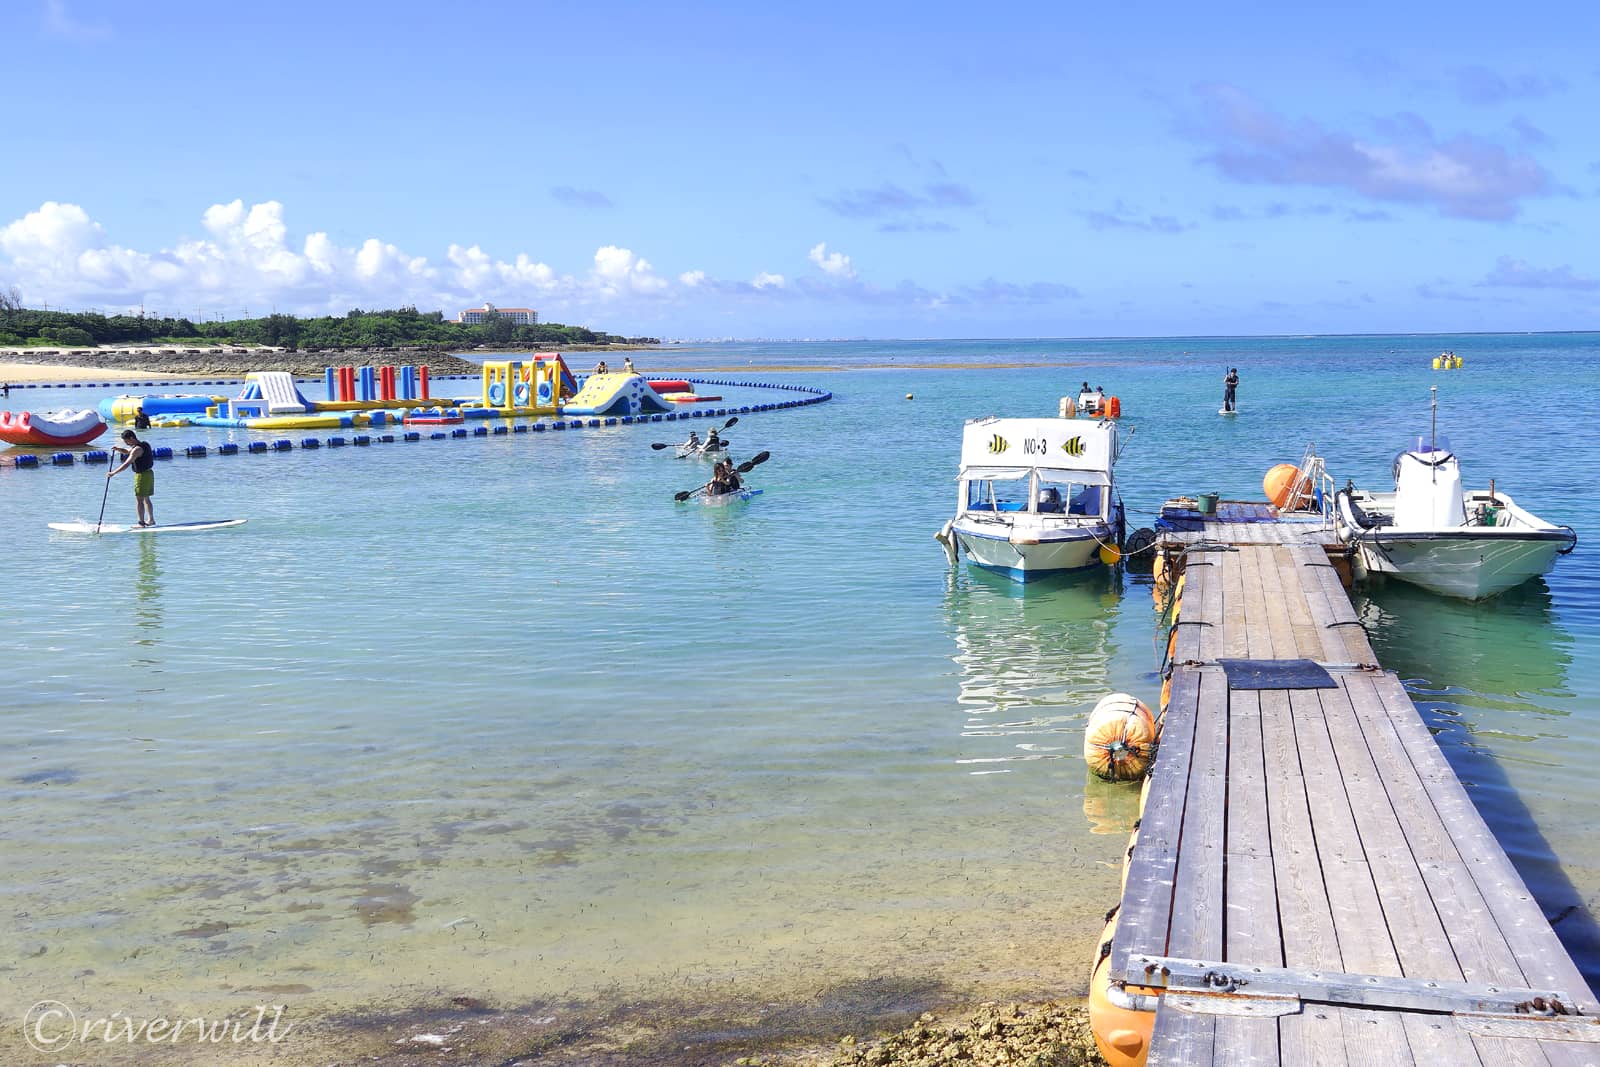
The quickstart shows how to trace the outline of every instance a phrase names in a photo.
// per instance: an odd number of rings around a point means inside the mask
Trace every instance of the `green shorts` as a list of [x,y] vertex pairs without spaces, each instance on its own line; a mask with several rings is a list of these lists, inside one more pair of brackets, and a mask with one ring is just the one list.
[[134,473],[133,480],[133,492],[136,497],[149,497],[153,496],[155,480],[154,471]]

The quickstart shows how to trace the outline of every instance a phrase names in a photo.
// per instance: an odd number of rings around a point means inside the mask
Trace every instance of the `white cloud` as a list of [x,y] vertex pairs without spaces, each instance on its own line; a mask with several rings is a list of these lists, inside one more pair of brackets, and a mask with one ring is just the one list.
[[198,233],[151,252],[122,246],[80,205],[51,201],[0,228],[0,283],[18,285],[27,303],[117,311],[136,305],[169,314],[205,309],[236,311],[271,306],[299,314],[341,314],[354,307],[381,308],[407,305],[449,312],[485,302],[538,307],[545,319],[634,330],[634,320],[693,319],[720,315],[748,300],[752,315],[798,301],[921,310],[1008,302],[1047,304],[1070,300],[1077,293],[1063,284],[982,282],[935,293],[908,280],[882,287],[858,280],[850,257],[819,243],[808,254],[821,273],[793,277],[759,270],[749,282],[717,277],[697,269],[663,277],[646,258],[620,245],[602,245],[584,268],[567,274],[523,252],[504,260],[476,245],[450,244],[442,257],[429,260],[375,235],[349,246],[318,230],[296,241],[283,205],[271,200],[251,205],[236,200],[210,206],[200,215]]
[[80,41],[102,40],[110,37],[112,33],[109,23],[102,21],[86,21],[75,18],[68,10],[65,0],[46,0],[42,16],[42,25],[45,32],[50,35]]
[[832,276],[844,279],[854,279],[855,273],[849,256],[838,252],[827,253],[825,241],[812,247],[807,257],[823,271]]

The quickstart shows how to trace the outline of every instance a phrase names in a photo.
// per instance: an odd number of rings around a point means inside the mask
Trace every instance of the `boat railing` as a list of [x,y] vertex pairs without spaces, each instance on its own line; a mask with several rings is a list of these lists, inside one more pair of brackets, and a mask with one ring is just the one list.
[[1302,513],[1315,512],[1320,514],[1324,528],[1331,528],[1334,520],[1334,508],[1335,490],[1333,479],[1326,469],[1325,460],[1316,452],[1314,442],[1309,442],[1297,468],[1299,473],[1288,495],[1288,500],[1294,503],[1293,510]]

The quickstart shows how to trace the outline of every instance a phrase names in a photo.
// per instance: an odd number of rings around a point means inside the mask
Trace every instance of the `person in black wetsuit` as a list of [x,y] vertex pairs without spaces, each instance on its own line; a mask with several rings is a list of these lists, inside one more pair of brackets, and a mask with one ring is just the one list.
[[151,425],[151,421],[148,415],[142,407],[136,409],[133,421],[133,427],[137,430],[149,429]]
[[1230,412],[1236,410],[1236,391],[1239,381],[1238,373],[1236,368],[1231,368],[1225,378],[1225,393],[1223,405],[1223,410]]
[[108,479],[131,466],[133,471],[133,486],[139,526],[144,527],[155,526],[152,497],[154,491],[153,450],[149,444],[141,439],[130,429],[122,432],[121,437],[123,444],[112,449],[118,453],[124,453],[126,457],[121,464],[108,472]]

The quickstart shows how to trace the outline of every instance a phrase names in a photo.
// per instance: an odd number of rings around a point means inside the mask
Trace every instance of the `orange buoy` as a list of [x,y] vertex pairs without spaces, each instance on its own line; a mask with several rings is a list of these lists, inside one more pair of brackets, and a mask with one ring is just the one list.
[[1125,895],[1128,876],[1134,851],[1139,838],[1140,822],[1136,821],[1130,835],[1128,844],[1125,850],[1121,868],[1121,892]]
[[1146,805],[1151,789],[1152,778],[1147,775],[1141,787],[1139,805],[1139,818],[1141,822],[1144,815]]
[[1154,755],[1157,741],[1157,728],[1149,708],[1130,694],[1114,693],[1102,698],[1090,715],[1084,738],[1084,757],[1090,768],[1098,777],[1111,781],[1135,781],[1145,774]]
[[1169,674],[1162,684],[1160,703],[1160,712],[1163,717],[1166,713],[1170,700],[1172,684],[1172,680]]
[[1295,465],[1286,463],[1273,466],[1263,478],[1263,488],[1269,500],[1281,510],[1296,510],[1305,499],[1303,491],[1298,501],[1290,502],[1290,496],[1301,477],[1301,473]]
[[1114,909],[1103,931],[1091,976],[1089,1006],[1091,1027],[1101,1054],[1112,1067],[1144,1067],[1156,1013],[1130,1010],[1113,1005],[1110,1000],[1110,955],[1117,924],[1117,913]]
[[1111,396],[1105,403],[1105,415],[1110,418],[1119,418],[1121,414],[1121,410],[1120,399],[1116,396]]

